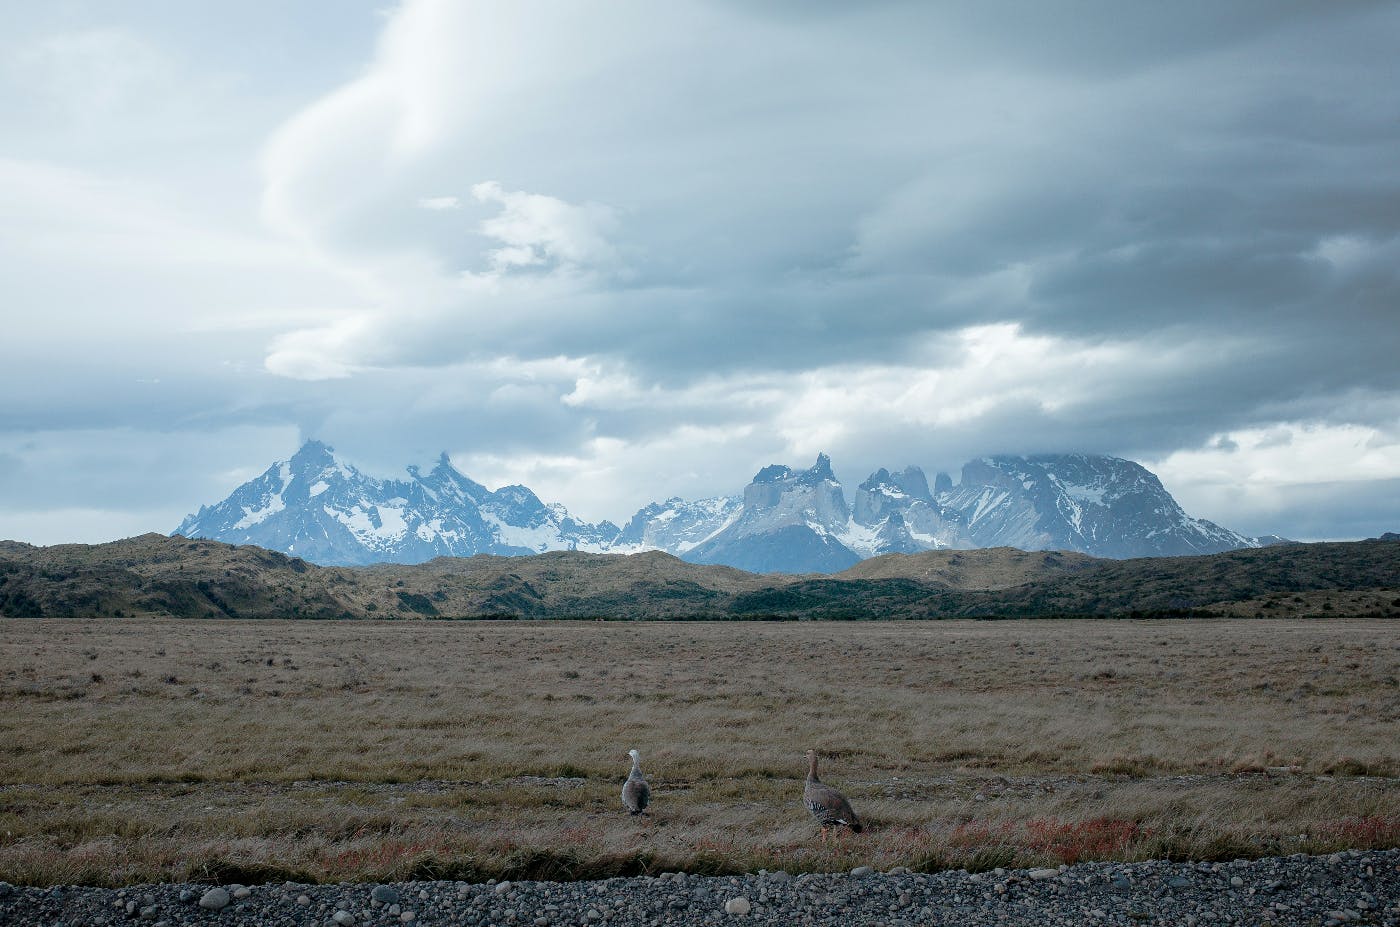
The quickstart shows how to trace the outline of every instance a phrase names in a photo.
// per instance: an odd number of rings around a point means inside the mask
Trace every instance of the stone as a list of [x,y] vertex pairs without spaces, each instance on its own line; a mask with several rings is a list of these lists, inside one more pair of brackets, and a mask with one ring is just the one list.
[[859,866],[850,870],[850,875],[858,878],[872,875],[874,871],[873,867],[869,866]]
[[1054,878],[1060,874],[1059,869],[1043,868],[1028,870],[1027,875],[1030,879],[1038,881]]
[[399,893],[393,888],[386,885],[376,885],[371,892],[371,900],[387,905],[399,902]]
[[228,891],[221,887],[215,887],[205,892],[198,902],[199,906],[209,910],[216,911],[221,910],[229,904],[231,899]]
[[248,887],[242,886],[235,886],[231,893],[232,897],[237,900],[242,900],[251,896],[252,892]]
[[736,915],[747,915],[751,910],[751,905],[747,898],[740,896],[728,900],[725,904],[724,909],[727,914]]
[[507,880],[499,883],[494,886],[494,892],[498,895],[503,895],[511,890],[512,886],[511,882]]
[[334,922],[342,927],[352,927],[356,922],[354,915],[349,912],[342,909],[335,912],[331,917]]
[[1192,887],[1192,881],[1183,877],[1177,876],[1166,880],[1167,886],[1174,889],[1186,889]]
[[411,910],[400,912],[399,920],[404,923],[408,923],[414,921],[416,917],[415,912]]
[[311,899],[306,894],[302,894],[297,897],[296,902],[299,905],[306,906],[311,903]]
[[1244,886],[1244,880],[1239,876],[1232,876],[1229,881],[1231,886],[1237,888]]
[[183,889],[179,892],[178,899],[182,903],[189,903],[195,899],[195,893],[188,889]]

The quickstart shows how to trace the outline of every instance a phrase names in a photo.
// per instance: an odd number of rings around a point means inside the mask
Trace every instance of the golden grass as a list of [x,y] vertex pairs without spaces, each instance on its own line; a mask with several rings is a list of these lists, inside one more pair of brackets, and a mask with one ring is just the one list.
[[[1128,621],[760,624],[179,622],[155,621],[6,621],[0,630],[0,880],[113,883],[186,877],[364,879],[433,875],[456,877],[604,875],[651,870],[831,869],[854,865],[985,866],[1094,858],[1225,857],[1400,843],[1400,637],[1391,621]],[[824,778],[844,789],[872,826],[869,833],[820,846],[799,801],[806,748],[825,753]],[[654,815],[629,819],[617,801],[629,747],[639,748],[655,791]]]

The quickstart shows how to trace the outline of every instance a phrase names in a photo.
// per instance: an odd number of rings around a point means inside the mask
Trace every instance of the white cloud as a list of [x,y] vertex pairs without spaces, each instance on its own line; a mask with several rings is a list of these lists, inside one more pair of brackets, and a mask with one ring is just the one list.
[[[1203,447],[1179,450],[1146,463],[1189,510],[1210,511],[1217,520],[1255,523],[1270,512],[1287,507],[1290,496],[1305,488],[1400,480],[1400,419],[1396,419],[1391,431],[1360,424],[1312,422],[1282,422],[1271,425],[1234,430],[1213,436]],[[1278,526],[1275,531],[1284,532],[1287,526]]]
[[299,380],[315,381],[350,377],[359,367],[348,358],[354,353],[348,347],[365,331],[366,319],[362,316],[353,316],[322,327],[295,331],[277,336],[269,347],[264,366],[272,374]]
[[735,455],[749,455],[754,444],[755,425],[703,426],[685,424],[666,429],[637,440],[626,441],[607,437],[594,437],[581,442],[572,454],[500,454],[471,449],[452,452],[453,464],[491,488],[517,482],[528,486],[547,502],[563,502],[575,516],[594,521],[608,519],[622,525],[639,507],[673,494],[691,498],[739,492],[751,473],[743,472],[736,480]]
[[614,211],[603,205],[592,203],[575,205],[548,195],[504,190],[499,183],[489,181],[473,185],[471,194],[479,202],[500,205],[500,213],[481,222],[480,231],[488,237],[501,242],[506,246],[487,252],[493,267],[499,273],[512,268],[545,265],[564,270],[589,267],[607,263],[615,259],[615,252],[605,236],[617,223]]

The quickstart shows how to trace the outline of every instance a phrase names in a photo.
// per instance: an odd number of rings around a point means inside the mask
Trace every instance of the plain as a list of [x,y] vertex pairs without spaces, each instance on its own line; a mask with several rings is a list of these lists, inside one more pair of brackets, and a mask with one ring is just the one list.
[[[109,884],[199,878],[227,881],[600,876],[651,871],[834,870],[856,865],[983,868],[1091,859],[1224,858],[1400,844],[1400,626],[1389,620],[1058,620],[814,623],[181,621],[175,620],[7,620],[0,624],[0,879],[30,884]],[[823,754],[823,778],[845,791],[870,828],[822,845],[800,802],[806,748]],[[655,794],[650,816],[632,819],[618,802],[631,748],[638,749]]]

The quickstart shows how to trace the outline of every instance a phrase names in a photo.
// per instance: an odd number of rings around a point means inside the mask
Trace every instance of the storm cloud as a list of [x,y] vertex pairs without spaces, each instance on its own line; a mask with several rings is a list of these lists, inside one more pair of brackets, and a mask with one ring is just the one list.
[[[50,541],[108,538],[143,520],[158,531],[314,436],[370,470],[387,473],[446,449],[461,469],[489,485],[521,481],[586,517],[622,519],[653,498],[734,492],[762,465],[831,453],[841,478],[855,482],[878,466],[953,470],[973,454],[1080,450],[1129,456],[1155,468],[1190,511],[1246,532],[1340,539],[1400,527],[1400,63],[1400,8],[1388,3],[1187,3],[1132,10],[1110,3],[473,3],[410,0],[384,13],[335,3],[295,14],[241,9],[224,28],[157,4],[28,12],[0,49],[0,115],[15,127],[0,144],[0,269],[10,286],[0,382],[13,399],[0,412],[0,534]],[[163,496],[140,486],[158,466]]]

